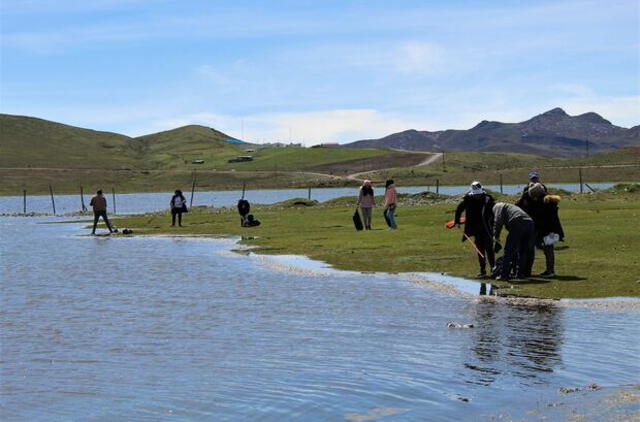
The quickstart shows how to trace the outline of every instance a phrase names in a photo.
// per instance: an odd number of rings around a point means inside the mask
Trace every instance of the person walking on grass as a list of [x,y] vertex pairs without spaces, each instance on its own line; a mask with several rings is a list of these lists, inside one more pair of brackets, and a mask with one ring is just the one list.
[[540,183],[535,183],[529,186],[528,195],[529,199],[522,201],[530,211],[529,214],[533,219],[535,227],[535,238],[536,246],[542,250],[545,256],[545,271],[538,275],[544,278],[551,278],[555,277],[555,259],[554,244],[558,241],[564,241],[564,232],[558,216],[558,204],[561,198],[557,195],[549,195],[545,187]]
[[393,230],[397,229],[397,225],[395,221],[395,211],[397,203],[397,194],[393,179],[388,179],[385,184],[384,207],[384,213],[385,219],[389,227],[389,229]]
[[172,227],[174,227],[176,222],[176,215],[178,218],[178,225],[182,228],[182,213],[187,211],[186,203],[186,199],[183,195],[182,190],[176,190],[174,194],[171,199],[170,203],[172,218]]
[[508,281],[517,255],[518,262],[516,278],[523,278],[530,277],[533,263],[534,250],[535,246],[534,223],[530,216],[519,207],[515,205],[498,202],[493,207],[494,220],[493,237],[496,243],[494,251],[496,252],[500,249],[499,240],[500,234],[503,226],[505,226],[509,232],[505,242],[503,260],[500,274],[496,278],[496,280]]
[[115,231],[112,226],[107,216],[107,203],[106,199],[103,194],[102,190],[98,190],[95,196],[93,196],[90,202],[90,206],[92,206],[94,214],[94,221],[91,235],[95,235],[97,224],[100,217],[102,217],[109,231],[109,233],[113,233]]
[[360,188],[358,197],[357,206],[359,206],[362,212],[364,218],[364,222],[365,230],[371,230],[372,213],[372,209],[375,205],[375,200],[373,188],[370,180],[364,180],[363,184]]
[[463,243],[469,237],[473,236],[476,249],[483,255],[477,254],[480,270],[477,277],[482,278],[487,276],[486,265],[488,260],[490,270],[495,266],[495,257],[492,245],[493,213],[494,199],[491,195],[487,194],[478,181],[474,181],[471,185],[471,189],[464,197],[455,210],[454,225],[460,228],[462,212],[465,212],[464,234],[462,238]]

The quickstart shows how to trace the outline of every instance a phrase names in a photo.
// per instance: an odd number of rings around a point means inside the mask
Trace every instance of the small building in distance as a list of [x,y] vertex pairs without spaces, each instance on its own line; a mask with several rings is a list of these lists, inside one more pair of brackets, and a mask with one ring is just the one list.
[[229,163],[244,162],[253,161],[253,157],[251,156],[238,156],[238,157],[228,160]]

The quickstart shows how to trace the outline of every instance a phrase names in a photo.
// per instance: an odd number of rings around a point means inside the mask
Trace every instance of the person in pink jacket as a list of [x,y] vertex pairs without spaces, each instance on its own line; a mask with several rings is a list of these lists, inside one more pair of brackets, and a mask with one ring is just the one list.
[[390,229],[394,230],[397,229],[397,225],[395,221],[395,217],[394,215],[396,207],[397,195],[396,190],[393,179],[388,179],[385,184],[384,207],[384,213],[385,219]]
[[361,210],[364,218],[364,222],[365,230],[371,230],[372,213],[372,209],[375,204],[375,200],[373,188],[370,180],[364,180],[363,185],[360,187],[357,205]]

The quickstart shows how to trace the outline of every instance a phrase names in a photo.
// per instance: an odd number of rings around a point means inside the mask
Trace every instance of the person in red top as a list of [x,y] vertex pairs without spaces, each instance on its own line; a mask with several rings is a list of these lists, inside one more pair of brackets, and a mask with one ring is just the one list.
[[394,183],[393,179],[388,179],[385,184],[384,207],[384,215],[388,225],[390,229],[394,230],[397,229],[397,225],[395,221],[395,213],[397,197],[396,189]]
[[94,222],[92,232],[91,234],[95,235],[97,224],[100,217],[102,217],[105,222],[110,233],[113,233],[114,231],[110,222],[107,216],[107,203],[106,199],[103,194],[102,190],[98,190],[95,196],[91,198],[90,204],[93,208],[94,214]]

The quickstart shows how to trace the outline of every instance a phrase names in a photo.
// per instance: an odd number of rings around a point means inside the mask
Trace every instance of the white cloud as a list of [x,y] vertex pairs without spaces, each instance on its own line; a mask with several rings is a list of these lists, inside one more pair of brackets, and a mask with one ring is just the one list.
[[216,128],[232,136],[240,138],[244,132],[244,140],[255,142],[300,142],[306,145],[311,145],[323,142],[347,142],[367,138],[376,138],[412,128],[419,128],[425,123],[418,118],[401,117],[371,109],[339,109],[306,112],[264,113],[242,116],[231,116],[213,113],[197,113],[169,119],[161,119],[152,124],[145,133],[169,129],[190,124],[199,124]]
[[445,49],[439,45],[429,42],[420,42],[412,41],[403,44],[398,48],[396,54],[397,56],[394,61],[395,65],[400,72],[405,73],[432,73],[444,69],[445,61]]

